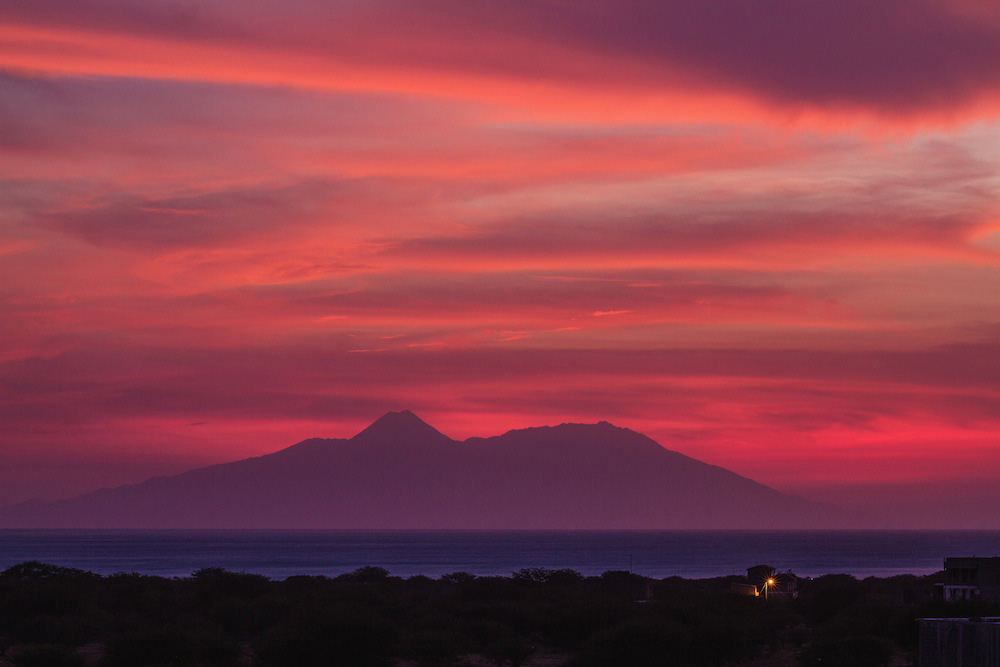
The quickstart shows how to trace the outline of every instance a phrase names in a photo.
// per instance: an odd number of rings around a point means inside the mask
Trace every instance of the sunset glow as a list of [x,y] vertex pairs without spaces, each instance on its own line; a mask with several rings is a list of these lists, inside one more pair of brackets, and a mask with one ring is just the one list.
[[637,0],[590,3],[431,0],[427,2],[33,0],[0,5],[0,505],[33,497],[55,498],[200,465],[267,453],[309,437],[349,437],[387,410],[409,409],[454,439],[530,426],[604,420],[648,434],[667,447],[784,490],[871,484],[978,484],[1000,473],[1000,4],[975,0],[755,0]]

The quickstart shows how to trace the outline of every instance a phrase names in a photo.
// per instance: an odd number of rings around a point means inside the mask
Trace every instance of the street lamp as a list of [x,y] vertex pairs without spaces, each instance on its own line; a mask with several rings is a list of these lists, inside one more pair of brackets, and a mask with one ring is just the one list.
[[768,598],[768,592],[770,587],[774,586],[776,580],[772,577],[765,579],[764,585],[765,599],[766,601]]

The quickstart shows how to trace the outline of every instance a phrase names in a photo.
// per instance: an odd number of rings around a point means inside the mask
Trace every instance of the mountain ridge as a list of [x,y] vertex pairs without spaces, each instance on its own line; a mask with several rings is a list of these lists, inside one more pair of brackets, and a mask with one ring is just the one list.
[[668,449],[644,434],[603,421],[593,424],[563,424],[511,430],[497,436],[454,441],[407,410],[387,413],[351,438],[310,438],[265,455],[214,465],[56,501],[33,501],[0,508],[0,528],[444,528],[635,529],[811,527],[847,522],[837,509],[785,494],[736,473]]

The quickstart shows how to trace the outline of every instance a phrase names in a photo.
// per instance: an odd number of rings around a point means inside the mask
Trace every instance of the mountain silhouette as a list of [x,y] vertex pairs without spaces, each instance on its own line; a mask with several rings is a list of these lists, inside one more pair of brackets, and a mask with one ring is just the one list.
[[58,501],[30,501],[0,509],[0,528],[229,528],[538,529],[796,528],[843,525],[845,517],[833,508],[790,496],[724,469],[664,448],[643,434],[605,422],[526,428],[491,437],[454,441],[407,410],[388,413],[350,439],[310,439],[271,454],[198,469]]
[[400,445],[446,444],[454,441],[432,427],[408,410],[403,410],[398,412],[388,412],[356,435],[350,440],[379,444]]

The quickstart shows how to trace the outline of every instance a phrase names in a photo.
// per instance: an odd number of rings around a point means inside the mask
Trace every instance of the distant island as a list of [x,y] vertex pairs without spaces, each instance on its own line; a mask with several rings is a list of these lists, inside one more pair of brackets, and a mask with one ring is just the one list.
[[408,410],[387,413],[350,439],[309,439],[271,454],[198,469],[58,501],[31,501],[0,508],[0,528],[369,528],[392,529],[611,529],[794,528],[839,527],[852,524],[852,517],[835,508],[784,494],[745,477],[669,450],[642,434],[604,422],[513,430],[498,436],[457,441],[442,434]]

